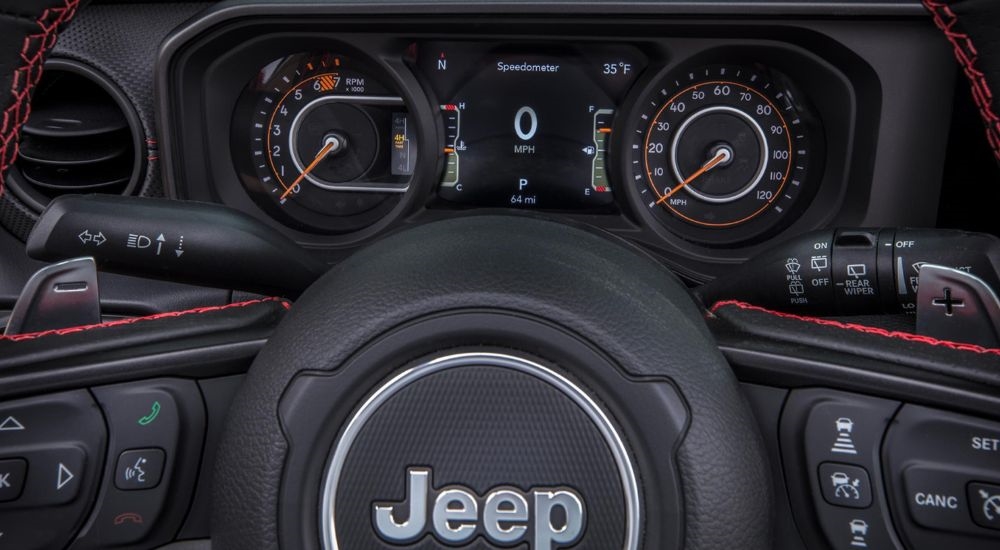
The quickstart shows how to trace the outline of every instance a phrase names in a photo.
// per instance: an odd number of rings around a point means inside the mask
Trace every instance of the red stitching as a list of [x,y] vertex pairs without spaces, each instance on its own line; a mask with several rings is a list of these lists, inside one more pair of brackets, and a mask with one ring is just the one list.
[[828,319],[791,314],[768,309],[737,300],[717,301],[709,310],[713,314],[723,307],[732,306],[745,310],[761,312],[780,317],[824,326],[870,334],[878,336],[943,347],[955,350],[972,352],[980,354],[990,354],[1000,356],[1000,348],[988,348],[981,346],[937,339],[907,332],[895,331],[853,323],[846,323]]
[[0,196],[4,189],[3,183],[6,173],[17,157],[20,129],[30,114],[30,97],[42,74],[42,66],[47,53],[55,44],[61,28],[73,18],[81,0],[64,0],[63,6],[45,9],[35,21],[41,32],[25,36],[20,55],[25,64],[14,71],[10,92],[13,103],[4,111],[0,125]]
[[995,157],[1000,161],[1000,118],[992,110],[993,95],[984,73],[977,68],[978,53],[971,38],[967,34],[957,31],[958,16],[946,2],[934,0],[922,0],[924,7],[932,14],[935,25],[942,31],[953,47],[954,54],[970,84],[973,99],[984,122],[987,140],[994,153]]
[[291,309],[291,304],[282,298],[272,297],[262,299],[252,300],[217,306],[209,306],[180,311],[162,313],[148,316],[122,319],[98,324],[88,325],[7,336],[0,335],[0,341],[9,341],[16,342],[35,339],[47,336],[62,336],[95,329],[106,328],[133,324],[140,322],[198,314],[208,313],[236,308],[240,308],[270,302],[277,302],[287,310]]

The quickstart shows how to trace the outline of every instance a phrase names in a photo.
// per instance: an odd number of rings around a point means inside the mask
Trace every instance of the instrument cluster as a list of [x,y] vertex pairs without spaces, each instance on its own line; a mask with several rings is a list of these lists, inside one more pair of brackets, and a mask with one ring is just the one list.
[[[707,278],[785,232],[811,230],[828,221],[842,199],[848,174],[846,143],[851,142],[858,85],[818,54],[796,44],[760,39],[699,41],[633,37],[600,39],[506,36],[441,38],[407,34],[353,35],[302,32],[300,41],[281,34],[233,44],[222,53],[216,80],[230,83],[210,95],[219,108],[205,109],[207,118],[226,123],[225,148],[210,135],[206,147],[225,153],[223,168],[214,165],[210,194],[183,183],[173,189],[179,198],[211,198],[260,217],[310,248],[343,250],[404,224],[497,209],[527,211],[579,221],[623,234],[679,264],[697,265],[686,273],[693,279]],[[204,69],[206,83],[214,70]]]

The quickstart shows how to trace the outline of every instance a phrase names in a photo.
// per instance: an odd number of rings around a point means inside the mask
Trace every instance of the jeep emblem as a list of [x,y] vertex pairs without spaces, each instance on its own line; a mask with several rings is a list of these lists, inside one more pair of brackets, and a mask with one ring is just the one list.
[[550,550],[570,546],[580,541],[585,525],[585,508],[582,500],[577,493],[567,488],[535,488],[526,493],[510,486],[495,487],[481,498],[468,487],[452,485],[436,490],[432,489],[432,473],[431,469],[414,467],[407,470],[407,495],[404,501],[397,503],[376,502],[373,508],[373,521],[377,535],[388,543],[401,544],[413,543],[429,532],[444,544],[455,545],[469,543],[477,536],[483,536],[488,541],[505,547],[528,541],[531,550]]

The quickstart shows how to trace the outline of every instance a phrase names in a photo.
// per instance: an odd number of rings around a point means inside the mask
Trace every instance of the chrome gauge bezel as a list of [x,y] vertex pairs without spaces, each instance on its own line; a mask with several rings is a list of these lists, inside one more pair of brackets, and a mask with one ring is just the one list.
[[[649,75],[632,94],[633,111],[619,125],[620,176],[635,211],[651,228],[688,249],[739,248],[751,245],[775,234],[796,220],[806,209],[819,184],[821,174],[811,175],[810,167],[823,167],[823,138],[815,135],[822,131],[804,98],[783,73],[760,63],[716,63],[695,58],[679,66],[669,66]],[[699,191],[696,183],[677,190],[671,188],[684,179],[677,165],[678,140],[681,134],[695,118],[721,109],[737,111],[733,118],[743,121],[749,134],[760,142],[758,155],[751,161],[755,168],[745,184],[725,194],[715,196]],[[659,140],[664,146],[662,152],[654,153],[646,150],[657,124],[663,125],[664,119],[669,119]],[[690,111],[664,116],[665,109],[681,101],[683,93],[693,106]],[[732,96],[712,98],[712,90],[719,85],[731,85]],[[746,106],[735,105],[737,89],[747,96]],[[764,108],[768,114],[748,113],[747,108]],[[777,135],[767,135],[762,125]]]
[[[340,48],[298,52],[271,60],[252,77],[240,96],[232,116],[230,138],[234,164],[245,192],[264,213],[289,228],[306,233],[332,235],[356,233],[388,217],[410,186],[413,176],[390,174],[391,151],[389,110],[402,112],[409,120],[408,103],[402,95],[402,88],[374,58],[355,51],[347,45],[331,44]],[[340,181],[322,177],[319,173],[327,163],[334,163],[344,157],[333,154],[313,159],[321,143],[303,144],[298,141],[303,130],[303,118],[318,110],[316,106],[353,110],[374,137],[366,146],[371,158],[365,158],[356,173]],[[365,109],[385,110],[378,124]],[[341,136],[347,148],[360,146]],[[419,139],[414,135],[417,153],[419,159]]]

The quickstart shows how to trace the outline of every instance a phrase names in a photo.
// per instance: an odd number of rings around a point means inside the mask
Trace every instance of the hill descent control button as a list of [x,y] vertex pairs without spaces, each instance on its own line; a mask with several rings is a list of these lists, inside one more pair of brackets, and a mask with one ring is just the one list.
[[870,506],[872,501],[871,485],[868,473],[864,468],[845,464],[827,462],[820,465],[819,470],[819,480],[824,500],[833,505],[854,508],[866,508]]

